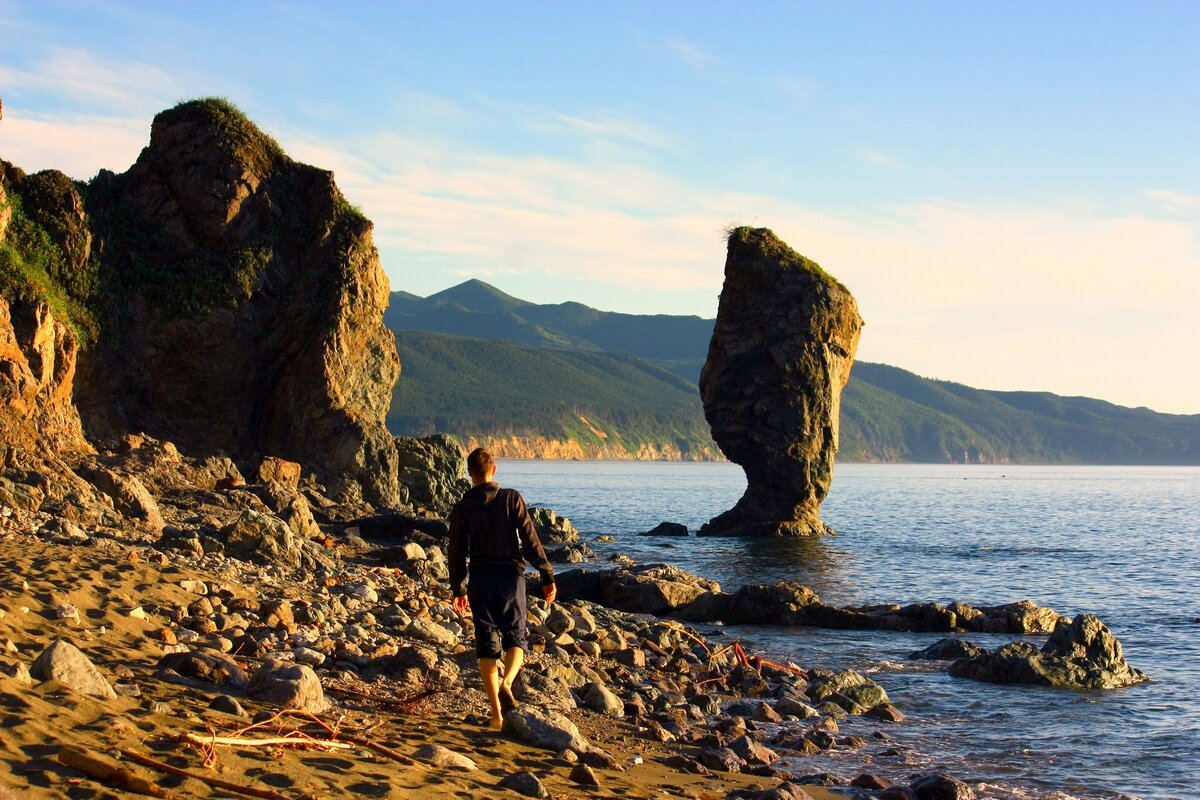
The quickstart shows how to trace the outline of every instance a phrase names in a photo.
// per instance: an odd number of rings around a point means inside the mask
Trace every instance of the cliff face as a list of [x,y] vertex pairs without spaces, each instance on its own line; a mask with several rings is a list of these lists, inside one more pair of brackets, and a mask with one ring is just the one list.
[[72,391],[76,366],[77,340],[74,330],[57,319],[45,304],[21,302],[11,303],[0,298],[0,442],[9,446],[44,454],[66,450],[87,450],[78,413],[72,401]]
[[464,436],[466,451],[482,446],[498,458],[564,460],[665,461],[708,461],[723,460],[719,453],[693,448],[684,453],[675,445],[642,443],[632,451],[622,443],[598,444],[569,439],[558,439],[537,435],[496,435],[492,436]]
[[329,172],[294,162],[237,110],[221,100],[184,103],[155,117],[149,145],[124,175],[103,171],[86,186],[53,171],[29,175],[0,161],[0,444],[26,449],[89,449],[83,434],[113,440],[129,432],[145,432],[198,456],[222,453],[253,467],[263,455],[297,461],[343,500],[397,506],[404,502],[396,450],[384,420],[400,367],[393,334],[381,323],[390,290],[371,239],[371,223],[345,201]]
[[[33,284],[46,270],[27,249],[34,233],[45,250],[74,252],[76,263],[88,261],[91,236],[80,236],[81,203],[59,219],[60,224],[48,231],[32,224],[26,210],[39,211],[40,188],[47,184],[46,173],[30,176],[4,162],[0,162],[0,289],[0,417],[0,449],[11,448],[32,455],[46,455],[58,451],[87,450],[78,413],[72,400],[79,342],[76,328],[38,297]],[[70,193],[75,201],[79,199],[72,186]],[[5,449],[4,462],[13,461]]]
[[798,254],[768,230],[743,227],[730,232],[723,290],[708,357],[700,378],[700,391],[714,439],[728,458],[744,468],[749,486],[737,506],[713,519],[700,532],[707,535],[799,535],[829,532],[819,516],[819,506],[829,491],[838,438],[840,392],[847,382],[863,323],[851,293],[817,265]]

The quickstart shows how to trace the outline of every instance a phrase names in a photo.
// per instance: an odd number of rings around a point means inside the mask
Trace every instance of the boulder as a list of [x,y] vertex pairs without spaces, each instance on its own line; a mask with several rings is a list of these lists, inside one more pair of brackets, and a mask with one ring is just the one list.
[[961,658],[974,658],[984,653],[985,649],[964,640],[948,638],[944,638],[920,650],[909,653],[908,658],[912,660],[944,660],[951,661]]
[[[997,606],[983,607],[973,610],[968,607],[965,613],[959,608],[960,617],[965,617],[964,626],[969,630],[985,632],[1003,632],[1023,634],[1049,633],[1055,630],[1062,617],[1050,608],[1037,606],[1033,601],[1027,599],[1022,601]],[[961,604],[955,604],[950,607],[955,610]],[[977,615],[970,612],[977,611]]]
[[556,752],[567,749],[580,753],[588,752],[592,747],[581,734],[575,724],[562,714],[556,711],[540,709],[529,705],[521,705],[505,717],[503,724],[503,732],[529,744]]
[[115,509],[123,515],[140,523],[152,531],[161,532],[164,525],[157,503],[139,479],[133,476],[125,476],[105,467],[85,473],[98,490],[111,498]]
[[580,570],[567,571],[556,577],[560,598],[565,601],[585,600],[626,612],[662,615],[684,607],[707,592],[720,592],[719,584],[696,576],[674,566],[663,564],[648,564],[602,571]]
[[412,620],[403,632],[405,636],[448,649],[452,648],[458,644],[459,637],[444,626],[426,617],[419,617]]
[[593,710],[605,715],[619,718],[624,715],[624,703],[612,690],[600,683],[591,683],[583,690],[582,697],[584,704]]
[[669,522],[662,522],[653,529],[637,534],[640,536],[658,536],[685,537],[689,535],[688,528],[684,524]]
[[725,772],[736,773],[741,771],[743,763],[739,757],[731,749],[724,747],[712,747],[703,749],[695,755],[699,763],[710,769]]
[[579,785],[594,788],[599,788],[600,783],[592,768],[588,765],[584,763],[576,763],[573,767],[568,777],[570,781]]
[[934,773],[919,777],[911,783],[911,788],[918,800],[974,800],[976,794],[968,785],[954,778],[938,773]]
[[400,481],[407,488],[409,502],[417,508],[422,508],[446,516],[464,493],[471,488],[471,480],[467,477],[465,455],[456,440],[447,434],[436,434],[424,438],[396,437],[395,442],[399,461]]
[[319,678],[310,666],[268,659],[255,673],[248,686],[248,691],[259,700],[278,706],[313,713],[321,713],[330,707],[329,701],[325,698]]
[[818,602],[819,598],[810,588],[795,582],[785,581],[772,585],[745,585],[732,594],[715,591],[706,592],[678,611],[678,616],[685,620],[710,622],[721,621],[731,624],[771,624],[790,625],[807,624],[809,607]]
[[1021,641],[1011,643],[994,651],[956,660],[950,667],[950,675],[992,682],[1037,684],[1074,689],[1108,689],[1125,687],[1149,680],[1145,673],[1130,666],[1123,656],[1122,647],[1103,622],[1091,615],[1080,615],[1072,620],[1060,619],[1054,631],[1040,651],[1033,643]]
[[535,798],[545,798],[550,795],[538,778],[530,772],[521,770],[507,775],[498,782],[497,786],[517,793],[523,796]]
[[848,379],[863,323],[851,293],[818,265],[795,252],[769,230],[740,227],[729,232],[724,284],[706,362],[700,376],[700,393],[713,438],[725,455],[746,471],[747,490],[736,506],[702,526],[700,535],[800,535],[825,533],[830,530],[819,518],[819,506],[829,491],[838,442],[840,394]]
[[464,771],[472,771],[477,769],[476,763],[470,758],[462,754],[435,743],[421,745],[414,753],[414,757],[438,767],[454,769]]
[[163,657],[157,665],[157,673],[160,677],[174,675],[214,685],[230,685],[236,688],[243,688],[249,683],[249,678],[239,665],[229,656],[212,649],[202,649],[194,651],[171,653]]
[[577,530],[572,524],[569,519],[558,514],[549,508],[535,506],[528,509],[533,524],[543,545],[571,544],[578,541],[579,535]]
[[258,478],[261,483],[275,483],[292,488],[298,488],[301,476],[301,464],[272,456],[268,456],[261,461],[258,470]]
[[844,701],[848,700],[866,709],[889,702],[886,692],[877,684],[854,670],[850,669],[838,672],[817,669],[811,671],[809,684],[805,692],[815,702],[830,700],[844,707]]
[[113,698],[117,696],[112,686],[86,656],[70,642],[64,639],[58,639],[43,651],[33,662],[28,671],[32,678],[42,681],[56,680],[75,691],[101,698]]
[[278,564],[297,568],[300,564],[302,556],[301,540],[296,537],[291,528],[278,517],[254,511],[246,511],[235,521],[221,530],[228,556],[260,564]]
[[742,735],[728,743],[728,748],[744,761],[749,764],[770,765],[779,759],[779,755],[769,748],[762,745],[747,735]]

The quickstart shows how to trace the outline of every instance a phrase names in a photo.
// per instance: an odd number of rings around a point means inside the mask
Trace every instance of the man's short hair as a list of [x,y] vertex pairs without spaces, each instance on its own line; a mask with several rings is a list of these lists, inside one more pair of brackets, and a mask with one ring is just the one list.
[[495,464],[493,457],[488,451],[482,448],[476,448],[467,456],[467,469],[471,476],[481,478],[485,477]]

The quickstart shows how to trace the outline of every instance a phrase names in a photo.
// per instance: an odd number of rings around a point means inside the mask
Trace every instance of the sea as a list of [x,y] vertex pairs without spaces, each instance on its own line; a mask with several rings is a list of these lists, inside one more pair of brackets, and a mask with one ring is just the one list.
[[[746,486],[741,468],[728,463],[501,461],[496,479],[523,492],[529,505],[545,505],[569,518],[597,553],[597,567],[618,551],[640,563],[667,562],[718,582],[729,592],[744,584],[794,580],[810,586],[829,604],[933,601],[993,605],[1027,598],[1067,616],[1085,612],[1100,616],[1122,643],[1127,660],[1153,681],[1121,690],[1084,692],[1027,686],[996,685],[949,677],[944,664],[908,660],[907,655],[945,634],[830,630],[805,627],[698,626],[711,635],[740,640],[749,651],[808,667],[855,668],[880,683],[908,720],[891,726],[854,717],[841,723],[842,732],[867,737],[867,747],[789,760],[785,767],[798,774],[833,773],[847,779],[865,771],[900,780],[934,770],[968,781],[983,798],[1190,800],[1200,795],[1200,468],[1142,467],[839,464],[822,515],[838,535],[797,539],[667,538],[637,536],[664,521],[685,523],[692,531],[736,502]],[[1018,638],[1009,634],[963,634],[970,641],[991,649]]]

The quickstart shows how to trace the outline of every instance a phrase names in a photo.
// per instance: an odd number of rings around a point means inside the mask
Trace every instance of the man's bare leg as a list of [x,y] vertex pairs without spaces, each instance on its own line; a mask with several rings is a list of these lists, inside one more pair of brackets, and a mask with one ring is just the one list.
[[512,691],[512,687],[524,661],[524,650],[519,647],[512,647],[505,651],[503,664],[504,668],[499,687],[500,706],[503,714],[513,709],[516,704]]
[[490,658],[479,658],[479,669],[484,691],[488,698],[491,709],[491,720],[490,727],[495,730],[499,730],[502,725],[502,719],[499,696],[500,686],[499,664],[498,659]]
[[523,665],[524,657],[524,650],[520,647],[512,647],[505,650],[503,662],[504,667],[503,676],[501,682],[501,687],[511,692],[512,687],[516,677]]

